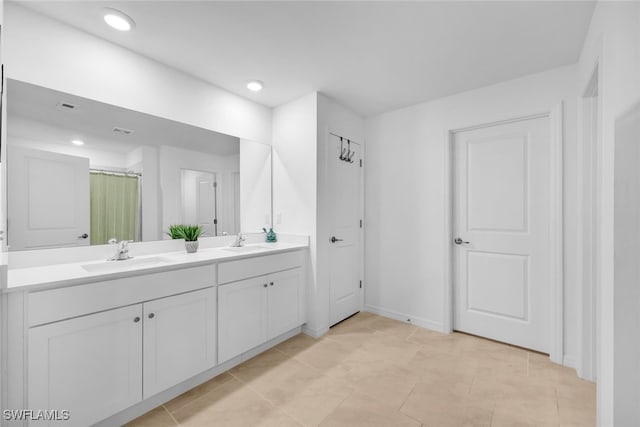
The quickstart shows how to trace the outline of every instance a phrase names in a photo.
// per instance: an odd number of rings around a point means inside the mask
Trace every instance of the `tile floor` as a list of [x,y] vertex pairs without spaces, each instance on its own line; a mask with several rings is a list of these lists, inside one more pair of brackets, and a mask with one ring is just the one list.
[[367,313],[360,313],[331,329],[326,336],[318,341],[301,334],[155,409],[130,423],[130,427],[201,426],[349,426],[423,426],[432,427],[463,426],[595,426],[595,385],[577,378],[574,371],[551,363],[546,356],[460,333],[445,335]]

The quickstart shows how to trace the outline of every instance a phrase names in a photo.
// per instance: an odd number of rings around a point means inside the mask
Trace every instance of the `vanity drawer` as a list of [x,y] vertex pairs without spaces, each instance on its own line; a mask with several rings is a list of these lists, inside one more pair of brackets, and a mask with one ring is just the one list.
[[30,327],[92,313],[178,294],[215,285],[216,265],[201,266],[167,271],[67,287],[30,293],[28,297],[28,323]]
[[298,250],[296,251],[288,252],[271,255],[259,256],[221,263],[218,267],[218,284],[222,284],[259,276],[275,272],[299,267],[303,265],[303,251]]

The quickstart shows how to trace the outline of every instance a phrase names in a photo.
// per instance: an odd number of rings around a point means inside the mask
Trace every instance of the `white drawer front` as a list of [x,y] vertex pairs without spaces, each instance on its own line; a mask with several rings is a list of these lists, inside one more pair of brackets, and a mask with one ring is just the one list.
[[164,297],[207,287],[215,284],[216,265],[201,266],[167,271],[113,280],[42,291],[29,294],[28,299],[28,323],[30,327],[78,316]]
[[294,251],[271,255],[259,256],[232,261],[219,264],[218,269],[218,284],[223,284],[263,275],[278,271],[290,269],[302,266],[304,253],[303,251]]

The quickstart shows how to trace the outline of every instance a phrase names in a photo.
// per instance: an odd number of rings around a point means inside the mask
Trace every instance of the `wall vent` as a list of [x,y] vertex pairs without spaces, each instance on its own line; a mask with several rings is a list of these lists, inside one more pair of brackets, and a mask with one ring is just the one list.
[[134,131],[132,130],[127,129],[118,127],[114,127],[113,130],[114,133],[119,134],[125,135],[129,135],[134,133]]
[[67,112],[75,112],[78,110],[77,106],[71,103],[60,101],[56,106],[57,109]]

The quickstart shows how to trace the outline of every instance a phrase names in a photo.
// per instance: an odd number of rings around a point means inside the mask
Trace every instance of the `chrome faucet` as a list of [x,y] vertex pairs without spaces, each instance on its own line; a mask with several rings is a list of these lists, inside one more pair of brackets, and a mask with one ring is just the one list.
[[242,233],[238,233],[235,240],[230,246],[233,247],[239,247],[243,246],[243,242],[246,240],[243,235]]
[[133,257],[129,255],[128,243],[132,242],[129,240],[123,240],[118,242],[114,237],[107,242],[110,244],[117,244],[115,255],[107,260],[112,261],[116,261],[127,260],[133,258]]

